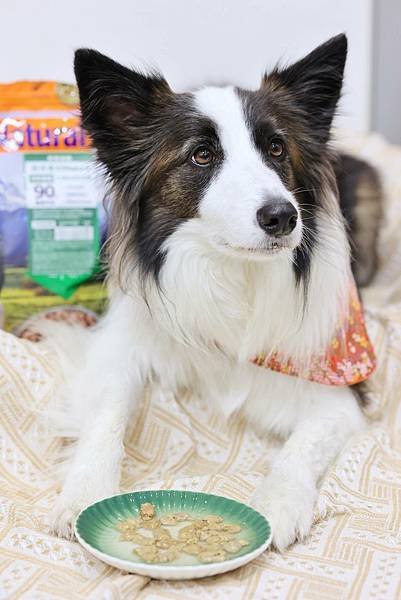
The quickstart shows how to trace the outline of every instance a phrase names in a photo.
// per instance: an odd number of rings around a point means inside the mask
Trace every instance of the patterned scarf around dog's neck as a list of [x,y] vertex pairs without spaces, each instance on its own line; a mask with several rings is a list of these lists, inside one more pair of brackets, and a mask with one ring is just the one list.
[[348,316],[339,325],[326,351],[313,357],[307,364],[300,364],[293,360],[276,353],[267,354],[261,353],[255,356],[250,360],[255,364],[282,373],[295,376],[325,385],[349,386],[359,383],[367,379],[376,368],[376,360],[372,344],[367,333],[362,308],[354,281],[350,285]]

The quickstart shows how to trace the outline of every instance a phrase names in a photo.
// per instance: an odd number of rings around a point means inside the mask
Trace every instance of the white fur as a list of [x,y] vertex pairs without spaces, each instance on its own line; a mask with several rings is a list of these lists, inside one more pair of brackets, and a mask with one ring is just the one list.
[[[250,357],[259,351],[281,350],[290,356],[307,357],[327,346],[340,315],[345,311],[349,273],[349,257],[345,233],[334,196],[326,198],[332,217],[321,213],[318,220],[319,242],[314,250],[306,306],[302,285],[295,287],[290,251],[285,250],[264,260],[255,260],[253,253],[229,255],[216,244],[217,236],[234,247],[262,247],[264,234],[255,221],[255,212],[265,196],[283,195],[296,205],[295,200],[272,171],[265,166],[252,144],[238,101],[232,89],[212,90],[198,92],[198,107],[217,122],[226,156],[226,164],[201,201],[200,217],[183,223],[168,239],[165,245],[167,256],[160,275],[162,292],[150,281],[146,291],[146,302],[136,272],[131,276],[129,293],[113,291],[108,313],[97,328],[88,334],[88,349],[81,358],[82,367],[71,383],[68,395],[69,412],[80,425],[78,448],[53,516],[54,528],[59,534],[70,535],[72,518],[82,506],[118,490],[124,431],[132,409],[140,399],[145,384],[160,385],[173,394],[189,388],[212,404],[215,409],[227,415],[240,409],[260,429],[273,432],[286,440],[263,484],[255,495],[254,502],[272,520],[275,546],[282,550],[297,538],[306,535],[311,527],[318,481],[349,437],[363,426],[363,418],[350,389],[325,386],[270,371],[249,363]],[[289,244],[296,245],[301,229],[300,223]]]
[[[231,87],[221,88],[210,88],[201,89],[195,95],[195,103],[200,112],[208,116],[217,124],[219,137],[225,156],[222,171],[212,183],[202,199],[199,209],[202,221],[208,228],[208,239],[220,249],[227,249],[232,251],[236,249],[263,249],[268,242],[268,237],[258,224],[256,218],[256,211],[266,203],[280,199],[291,203],[298,209],[296,199],[285,187],[276,172],[266,166],[251,139],[249,130],[245,123],[242,105],[239,98]],[[302,226],[299,218],[297,225],[286,241],[291,250],[299,244],[302,234]]]

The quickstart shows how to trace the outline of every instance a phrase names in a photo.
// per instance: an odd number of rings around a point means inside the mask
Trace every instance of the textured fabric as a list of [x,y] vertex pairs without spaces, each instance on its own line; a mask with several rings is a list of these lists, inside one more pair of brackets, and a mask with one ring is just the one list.
[[251,359],[254,364],[282,373],[303,378],[320,384],[345,386],[354,385],[368,379],[376,367],[375,353],[366,329],[362,306],[360,302],[354,281],[350,281],[349,299],[346,316],[343,317],[326,351],[305,362],[299,362],[276,353],[267,355],[263,353],[259,354]]
[[[394,600],[401,597],[401,196],[401,150],[386,145],[378,137],[360,138],[354,135],[347,145],[380,166],[384,172],[388,198],[380,245],[381,267],[375,282],[364,294],[367,327],[377,354],[378,369],[368,382],[371,387],[370,415],[377,418],[369,430],[355,438],[341,454],[323,480],[311,535],[305,543],[298,543],[282,555],[269,551],[248,565],[234,572],[204,580],[184,582],[153,581],[143,577],[122,573],[92,558],[79,544],[55,538],[49,534],[47,516],[57,494],[57,485],[48,472],[48,468],[61,442],[46,435],[37,414],[49,400],[53,387],[59,380],[56,360],[45,348],[0,332],[0,432],[1,436],[0,511],[0,598],[35,600],[117,600],[121,599],[158,600],[241,599],[245,600],[344,599]],[[223,421],[198,404],[189,405],[189,398],[156,398],[146,400],[136,416],[134,429],[127,437],[122,482],[122,490],[177,487],[218,493],[247,501],[266,471],[276,448],[260,438],[239,418]]]

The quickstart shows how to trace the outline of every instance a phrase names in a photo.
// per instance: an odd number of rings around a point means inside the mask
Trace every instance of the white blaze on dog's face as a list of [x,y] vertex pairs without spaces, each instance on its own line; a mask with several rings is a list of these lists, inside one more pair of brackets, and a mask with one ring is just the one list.
[[[211,180],[199,203],[198,211],[205,237],[218,249],[231,255],[257,259],[270,257],[284,250],[291,251],[300,244],[302,237],[302,221],[296,199],[286,187],[275,170],[267,165],[252,138],[252,133],[247,124],[243,103],[235,90],[231,87],[221,88],[209,87],[195,93],[195,105],[199,112],[210,119],[215,125],[218,134],[223,156],[219,170]],[[285,148],[279,148],[277,160],[282,160]],[[279,139],[275,135],[276,145]]]

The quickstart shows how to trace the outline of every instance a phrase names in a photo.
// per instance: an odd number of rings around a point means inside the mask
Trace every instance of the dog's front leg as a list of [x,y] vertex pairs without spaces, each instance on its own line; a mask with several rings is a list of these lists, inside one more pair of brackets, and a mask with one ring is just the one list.
[[80,510],[92,502],[118,492],[119,488],[120,470],[123,453],[123,441],[128,412],[128,405],[124,398],[117,401],[99,406],[98,410],[82,430],[74,456],[61,492],[52,511],[51,522],[53,532],[63,537],[71,538],[73,534],[73,523]]
[[304,400],[308,407],[300,412],[300,416],[291,434],[278,453],[269,473],[255,493],[253,503],[271,522],[273,534],[273,543],[280,552],[297,539],[303,539],[310,531],[313,521],[314,509],[318,493],[317,484],[350,437],[364,427],[364,419],[354,396],[348,388],[324,390],[322,386],[321,396],[314,401]]
[[91,339],[82,359],[83,367],[74,372],[68,387],[66,416],[71,415],[78,421],[77,444],[72,461],[68,466],[67,474],[61,494],[57,499],[51,517],[51,528],[57,534],[67,538],[73,536],[73,523],[78,512],[88,504],[119,491],[120,468],[123,456],[123,441],[127,423],[133,408],[142,394],[144,381],[143,356],[139,356],[137,351],[135,327],[131,326],[123,306],[112,307],[96,332],[89,333]]

